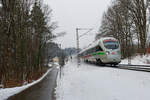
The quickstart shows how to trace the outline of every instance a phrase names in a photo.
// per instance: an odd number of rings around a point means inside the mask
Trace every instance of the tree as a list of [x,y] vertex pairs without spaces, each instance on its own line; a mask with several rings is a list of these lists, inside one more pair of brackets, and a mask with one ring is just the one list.
[[[97,37],[104,36],[112,36],[116,38],[120,41],[121,45],[121,49],[123,57],[127,57],[134,53],[133,52],[133,48],[135,48],[134,44],[135,46],[134,40],[137,39],[138,41],[138,50],[135,51],[142,53],[140,54],[145,54],[146,52],[146,47],[147,31],[148,27],[147,26],[147,16],[146,12],[148,5],[148,1],[140,0],[115,0],[111,3],[113,4],[108,8],[107,12],[104,13],[101,26],[98,34]],[[129,46],[132,50],[128,50],[128,48]]]
[[52,10],[47,7],[47,9],[42,8],[42,2],[31,0],[0,0],[2,4],[1,12],[0,17],[0,29],[1,27],[0,34],[0,83],[4,83],[4,87],[7,87],[9,82],[11,81],[23,83],[23,82],[28,80],[33,76],[33,72],[39,73],[43,72],[42,67],[43,69],[44,61],[47,57],[45,54],[46,46],[47,41],[52,39],[53,37],[52,31],[55,29],[54,26],[50,20],[48,21],[51,17],[50,15]]
[[[52,35],[52,31],[54,28],[52,25],[54,24],[49,25],[49,23],[46,23],[49,17],[48,15],[51,13],[51,9],[50,11],[46,10],[48,9],[46,5],[44,12],[42,11],[41,2],[36,1],[34,4],[33,8],[31,12],[32,26],[35,31],[33,33],[35,34],[33,35],[36,43],[35,44],[35,48],[38,48],[37,51],[38,49],[37,54],[38,54],[37,57],[37,61],[36,61],[38,66],[40,66],[41,63],[42,65],[42,58],[43,60],[42,54],[43,53],[41,53],[45,46],[46,46],[46,42],[52,38],[53,37]],[[50,20],[49,21],[50,23]]]
[[[131,13],[130,14],[135,26],[137,35],[137,38],[139,42],[139,51],[141,54],[145,54],[146,52],[146,47],[147,31],[147,16],[148,2],[150,1],[146,0],[119,0],[124,6],[124,8],[129,9],[127,10]],[[126,3],[129,2],[128,4]]]

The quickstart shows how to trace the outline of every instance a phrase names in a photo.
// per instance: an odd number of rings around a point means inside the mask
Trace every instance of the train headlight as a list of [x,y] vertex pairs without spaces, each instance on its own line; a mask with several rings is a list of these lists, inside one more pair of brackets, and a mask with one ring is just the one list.
[[109,55],[111,53],[108,51],[106,51],[106,54]]

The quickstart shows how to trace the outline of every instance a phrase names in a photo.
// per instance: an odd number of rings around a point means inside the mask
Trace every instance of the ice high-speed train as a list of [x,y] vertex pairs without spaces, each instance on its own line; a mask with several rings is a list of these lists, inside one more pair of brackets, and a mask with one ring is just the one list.
[[90,46],[84,50],[79,53],[79,57],[85,61],[86,62],[93,62],[104,65],[107,64],[116,65],[120,63],[121,62],[121,58],[120,45],[117,39],[116,39],[112,37],[104,37],[95,42]]

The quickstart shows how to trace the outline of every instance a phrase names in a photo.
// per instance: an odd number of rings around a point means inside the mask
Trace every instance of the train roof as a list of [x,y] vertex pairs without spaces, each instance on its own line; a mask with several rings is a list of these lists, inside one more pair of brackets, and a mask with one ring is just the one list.
[[102,41],[112,39],[112,40],[116,40],[116,41],[118,40],[113,37],[103,37],[101,38],[96,41],[95,41],[88,46],[88,47],[84,49],[80,52],[78,53],[80,54],[86,51],[87,50],[88,50],[96,46]]
[[98,39],[102,41],[111,39],[113,40],[117,40],[116,41],[118,40],[113,37],[105,37]]

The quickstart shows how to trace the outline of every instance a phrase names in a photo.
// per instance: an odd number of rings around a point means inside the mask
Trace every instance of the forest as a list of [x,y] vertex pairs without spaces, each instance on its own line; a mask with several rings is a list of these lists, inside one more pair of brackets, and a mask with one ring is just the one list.
[[150,48],[149,50],[150,44],[150,33],[149,29],[150,21],[150,0],[113,0],[111,4],[112,5],[108,7],[107,11],[104,12],[103,16],[99,30],[99,34],[97,34],[96,39],[98,39],[103,36],[112,36],[118,39],[121,45],[121,49],[122,57],[123,58],[134,56],[138,54],[143,55],[143,54],[145,55],[148,51],[150,54]]
[[[47,5],[44,4],[42,0],[0,0],[0,84],[3,84],[5,88],[8,87],[19,86],[37,79],[47,70],[47,68],[44,64],[48,62],[47,47],[51,42],[51,41],[55,36],[53,35],[53,31],[57,28],[57,24],[51,20],[52,13],[52,9]],[[49,41],[49,43],[46,42]],[[50,46],[49,49],[51,48]]]

